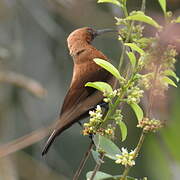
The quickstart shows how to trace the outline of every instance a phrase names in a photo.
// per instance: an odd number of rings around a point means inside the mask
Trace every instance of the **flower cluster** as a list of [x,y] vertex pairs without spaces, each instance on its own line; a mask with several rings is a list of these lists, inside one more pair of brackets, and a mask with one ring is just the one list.
[[93,111],[89,111],[90,119],[88,123],[84,123],[83,135],[86,135],[97,134],[97,133],[103,136],[114,137],[114,133],[115,129],[111,124],[108,124],[106,128],[104,128],[100,127],[100,126],[102,122],[102,110],[100,106],[101,105],[97,105],[96,109]]
[[155,132],[161,128],[162,128],[164,124],[159,120],[154,119],[150,120],[149,118],[144,118],[142,121],[141,120],[137,126],[138,127],[143,128],[143,131],[146,132]]
[[149,49],[150,48],[150,44],[151,46],[152,44],[155,40],[155,38],[151,37],[145,38],[147,37],[143,37],[141,38],[136,40],[136,42],[137,46],[145,50]]
[[175,57],[177,56],[177,52],[174,46],[170,45],[168,46],[167,47],[165,51],[164,52],[162,61],[163,63],[162,65],[164,66],[161,68],[165,69],[170,68],[174,69],[174,65],[176,62],[176,61]]
[[116,23],[116,25],[122,25],[127,26],[128,25],[128,21],[126,19],[122,18],[115,17]]
[[107,103],[112,102],[112,100],[117,94],[118,92],[119,91],[115,90],[111,93],[105,91],[103,94],[103,96],[106,97],[102,100]]
[[142,38],[143,34],[144,26],[140,25],[136,25],[132,26],[132,32],[130,36],[130,42],[135,42],[135,43],[140,39]]
[[149,89],[153,86],[153,96],[165,97],[165,93],[168,88],[169,84],[176,86],[174,82],[166,76],[171,76],[177,80],[178,80],[178,78],[175,73],[174,70],[174,65],[176,61],[175,56],[176,58],[177,53],[175,47],[171,45],[166,46],[162,46],[160,42],[156,41],[156,42],[153,41],[149,50],[146,51],[146,55],[144,58],[145,65],[144,68],[144,72],[147,74],[142,75],[142,80],[141,78],[140,84],[144,86],[144,88],[148,90]]
[[123,29],[122,27],[121,30],[119,32],[119,37],[118,39],[123,42],[125,42],[126,39],[129,35],[129,42],[136,42],[143,36],[143,32],[144,28],[142,25],[135,25],[131,27],[131,33],[130,35],[128,31],[129,27],[129,21],[128,19],[120,18],[115,17],[116,21],[116,25],[123,25]]
[[142,90],[137,86],[134,86],[130,88],[127,92],[127,102],[128,104],[135,103],[139,103],[140,101],[140,99],[143,95],[144,91]]
[[161,66],[161,71],[163,71],[169,69],[174,69],[174,65],[176,61],[175,57],[177,56],[177,52],[174,46],[170,45],[166,46],[165,47],[161,45],[161,42],[156,41],[151,44],[150,48],[147,52],[146,57],[146,65],[145,69],[148,71],[152,71],[157,66]]
[[94,110],[96,111],[89,111],[90,119],[88,123],[84,123],[84,126],[83,135],[95,134],[97,130],[97,126],[98,128],[102,121],[102,115],[103,117],[102,112],[102,110],[100,106],[101,105],[97,105],[96,109]]
[[139,82],[142,87],[147,90],[148,90],[152,87],[152,83],[151,83],[154,76],[153,73],[149,73],[142,75],[140,81]]
[[134,155],[135,157],[135,151],[132,151],[129,153],[126,148],[123,147],[121,150],[122,153],[120,154],[116,154],[117,161],[116,159],[115,163],[124,165],[125,166],[134,166],[135,164],[134,157],[135,159]]
[[98,131],[99,134],[110,138],[113,139],[114,139],[115,135],[115,127],[110,124],[109,125],[108,123],[107,128],[103,129],[103,131],[101,133]]
[[145,65],[146,52],[145,54],[144,52],[143,56],[142,54],[138,60],[138,64],[137,69],[140,73],[141,69],[142,71]]
[[122,122],[123,116],[120,109],[117,109],[114,114],[112,118],[114,119],[112,120],[115,120],[118,125],[121,120]]

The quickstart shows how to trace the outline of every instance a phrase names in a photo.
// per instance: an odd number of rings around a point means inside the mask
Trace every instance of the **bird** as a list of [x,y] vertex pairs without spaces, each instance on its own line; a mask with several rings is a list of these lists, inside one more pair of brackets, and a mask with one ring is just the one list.
[[106,82],[113,86],[115,80],[113,76],[107,71],[93,61],[94,58],[99,58],[104,60],[109,61],[109,60],[102,52],[98,50],[91,44],[95,37],[108,32],[112,32],[117,31],[112,29],[106,29],[96,30],[92,28],[88,27],[84,27],[75,30],[68,36],[67,41],[70,56],[72,57],[74,65],[72,78],[69,89],[65,97],[60,113],[59,117],[57,121],[54,129],[48,139],[44,147],[42,152],[42,156],[46,154],[57,136],[61,134],[65,130],[70,127],[75,123],[80,121],[84,117],[88,116],[88,111],[93,108],[97,105],[103,102],[103,93],[91,87],[85,87],[86,82],[92,82],[99,81]]

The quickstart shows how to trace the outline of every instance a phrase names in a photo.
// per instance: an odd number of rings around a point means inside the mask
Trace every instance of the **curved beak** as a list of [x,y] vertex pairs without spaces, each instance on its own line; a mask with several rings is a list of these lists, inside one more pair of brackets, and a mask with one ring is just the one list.
[[102,34],[104,34],[110,32],[118,32],[118,30],[114,29],[102,29],[100,30],[96,30],[94,33],[94,37],[98,36]]

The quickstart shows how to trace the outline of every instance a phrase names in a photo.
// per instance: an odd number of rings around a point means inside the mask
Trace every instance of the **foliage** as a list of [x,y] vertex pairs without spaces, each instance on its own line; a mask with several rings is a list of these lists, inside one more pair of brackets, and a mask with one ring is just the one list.
[[[99,0],[98,3],[111,3],[121,8],[124,13],[124,18],[115,17],[117,26],[121,25],[119,31],[119,40],[122,44],[122,52],[118,68],[115,67],[107,61],[100,59],[94,59],[95,62],[110,73],[116,78],[118,83],[116,88],[114,89],[105,83],[99,82],[91,82],[86,84],[86,85],[97,89],[103,92],[104,102],[108,104],[108,111],[103,114],[102,108],[98,105],[96,111],[90,112],[90,122],[84,124],[83,135],[90,135],[94,134],[93,140],[96,148],[93,152],[93,156],[96,162],[100,164],[103,163],[103,157],[105,156],[113,160],[118,164],[124,166],[124,172],[117,176],[115,176],[95,170],[86,174],[88,179],[104,180],[109,178],[113,179],[117,178],[121,180],[130,179],[137,179],[132,177],[127,177],[128,174],[131,167],[135,165],[136,158],[139,153],[145,138],[148,133],[157,131],[164,125],[164,121],[156,120],[152,113],[153,99],[160,96],[164,97],[169,85],[177,87],[176,83],[179,79],[174,71],[175,69],[174,65],[176,61],[177,52],[176,51],[176,47],[170,42],[164,45],[161,41],[161,33],[169,24],[178,22],[178,18],[173,20],[172,18],[166,10],[166,0],[158,0],[164,14],[166,26],[161,26],[158,22],[147,15],[142,10],[129,12],[127,9],[126,0]],[[123,119],[122,106],[124,103],[128,104],[134,112],[137,118],[137,127],[141,128],[142,132],[137,145],[136,148],[129,153],[125,147],[119,148],[114,144],[117,137],[116,129],[119,127],[122,137],[121,141],[126,140],[128,134],[127,127]],[[155,28],[157,33],[154,37],[146,37],[143,35],[143,31],[146,24],[150,25]],[[126,54],[129,59],[130,64],[128,64],[126,73],[123,77],[121,74],[122,70],[122,64],[124,64],[125,56]],[[140,105],[141,99],[146,96],[147,94],[147,107],[142,109]],[[142,7],[145,7],[145,0],[142,0]]]

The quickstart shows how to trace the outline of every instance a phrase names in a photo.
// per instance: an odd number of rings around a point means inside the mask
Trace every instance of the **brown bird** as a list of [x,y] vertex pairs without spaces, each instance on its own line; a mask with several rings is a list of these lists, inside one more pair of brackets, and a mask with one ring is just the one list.
[[63,105],[61,110],[59,119],[56,124],[55,128],[47,141],[45,146],[42,152],[42,155],[46,154],[57,136],[61,134],[64,130],[68,128],[73,124],[81,119],[87,115],[88,115],[88,111],[94,107],[98,104],[102,102],[103,98],[102,93],[93,88],[89,87],[84,87],[87,82],[101,81],[110,83],[112,86],[114,83],[114,79],[111,74],[102,68],[93,61],[94,58],[100,58],[108,61],[108,58],[100,51],[91,45],[92,40],[97,36],[104,33],[109,32],[116,31],[111,29],[97,30],[87,27],[84,28],[81,28],[74,31],[68,36],[67,41],[70,54],[72,56],[74,64],[72,81],[71,82],[70,87],[65,97]]

